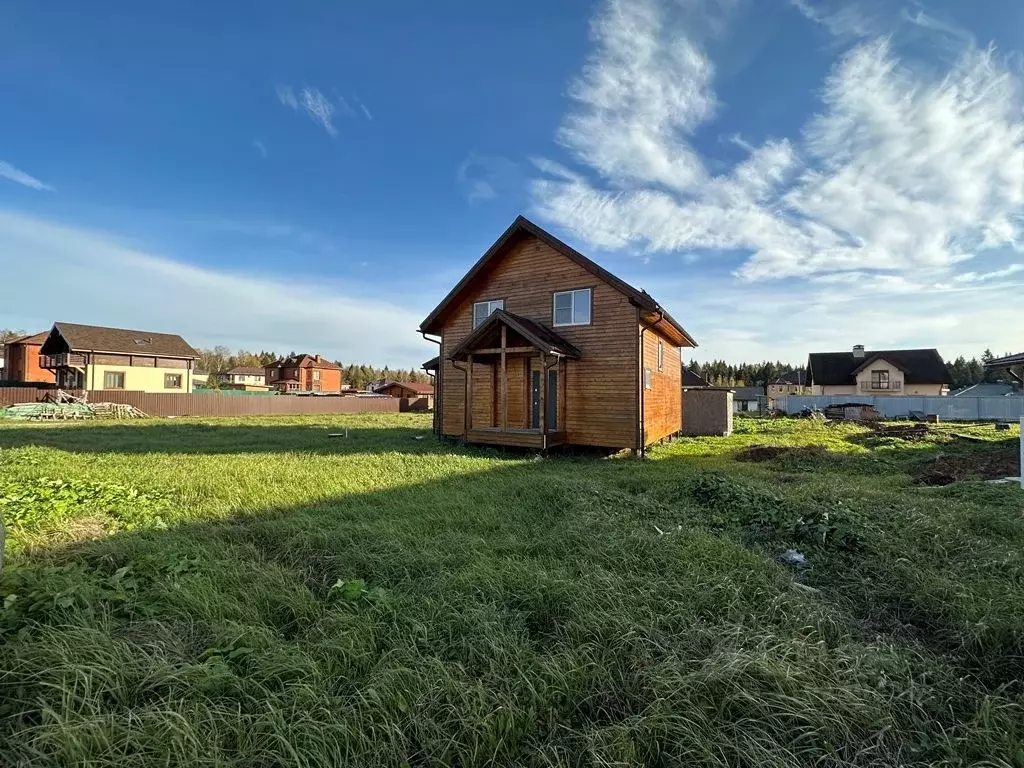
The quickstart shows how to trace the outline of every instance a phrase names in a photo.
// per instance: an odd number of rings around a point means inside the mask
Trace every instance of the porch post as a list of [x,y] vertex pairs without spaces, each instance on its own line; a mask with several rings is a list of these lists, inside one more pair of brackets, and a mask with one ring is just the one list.
[[539,406],[539,426],[541,434],[545,437],[544,442],[544,446],[546,449],[546,438],[547,433],[546,414],[547,367],[546,364],[546,355],[542,353],[540,357],[540,369]]
[[508,398],[508,388],[507,365],[506,353],[507,341],[507,329],[505,325],[502,325],[501,332],[500,373],[500,406],[501,410],[500,419],[500,428],[502,432],[507,432]]
[[465,409],[464,428],[468,438],[468,432],[472,429],[472,397],[473,393],[472,380],[474,362],[472,353],[467,356],[466,383]]

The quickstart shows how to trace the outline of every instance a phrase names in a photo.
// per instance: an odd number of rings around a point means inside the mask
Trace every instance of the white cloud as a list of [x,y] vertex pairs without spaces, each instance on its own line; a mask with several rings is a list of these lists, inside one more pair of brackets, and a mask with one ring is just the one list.
[[4,161],[0,161],[0,177],[39,191],[52,191],[53,187],[44,183],[36,178],[8,163]]
[[461,163],[456,172],[456,184],[469,204],[485,202],[496,198],[521,184],[521,173],[517,165],[506,158],[500,156],[471,152]]
[[334,108],[330,101],[318,89],[307,87],[302,88],[301,97],[301,104],[311,118],[320,124],[329,135],[333,137],[337,135],[337,131],[333,123]]
[[[715,289],[743,295],[732,314],[763,304],[755,298],[768,281],[783,281],[774,292],[787,300],[763,305],[774,318],[787,303],[797,308],[784,325],[758,335],[760,317],[748,324],[716,312],[711,344],[730,328],[733,340],[754,333],[760,345],[781,348],[798,340],[847,347],[851,327],[864,343],[895,343],[921,332],[915,343],[937,343],[937,328],[1003,314],[987,304],[999,291],[1017,291],[1019,252],[1024,249],[1024,126],[1020,79],[994,50],[977,48],[964,36],[954,62],[939,72],[899,58],[888,38],[862,40],[840,57],[822,88],[820,108],[797,135],[754,144],[736,137],[748,156],[725,172],[712,173],[690,137],[715,118],[714,69],[679,4],[649,0],[609,0],[593,26],[596,48],[571,91],[571,104],[558,137],[579,164],[571,168],[543,159],[534,161],[542,175],[533,184],[534,209],[591,247],[634,252],[645,258],[658,253],[699,254],[704,265],[711,255],[732,260],[739,283],[721,278]],[[831,6],[830,14],[849,7],[850,15],[828,19],[837,32],[851,36],[868,34],[876,20],[860,5]],[[952,28],[918,14],[910,20],[918,31],[934,31],[947,54]],[[795,3],[822,24],[828,6]],[[1008,336],[999,326],[987,325],[976,336]],[[982,255],[989,269],[966,271]],[[694,297],[680,291],[682,305],[695,309]],[[922,291],[938,292],[941,302],[922,296]],[[860,305],[846,298],[862,294]]]
[[[318,88],[305,86],[297,93],[290,85],[277,85],[275,91],[281,104],[295,111],[304,110],[309,117],[316,122],[333,138],[338,134],[333,120],[336,109],[331,101]],[[352,113],[351,108],[341,99],[343,106],[347,112]]]
[[417,365],[437,352],[435,346],[422,342],[415,329],[430,308],[370,299],[364,285],[332,287],[323,280],[308,281],[277,275],[241,274],[192,265],[130,246],[107,234],[59,224],[18,213],[0,211],[0,253],[19,253],[22,257],[5,266],[5,278],[12,284],[37,284],[39,264],[47,264],[48,292],[12,292],[4,302],[4,315],[17,319],[20,326],[42,328],[61,320],[180,333],[194,345],[306,351],[348,361],[408,366]]
[[[706,249],[749,252],[738,273],[749,279],[801,277],[842,270],[950,270],[985,249],[1016,247],[1024,225],[1024,138],[1019,83],[1002,67],[993,51],[968,48],[952,70],[931,79],[901,62],[883,39],[858,45],[840,60],[824,85],[821,112],[808,121],[801,137],[766,141],[729,172],[712,177],[687,138],[699,121],[712,118],[711,67],[685,32],[654,0],[612,0],[597,25],[597,52],[589,63],[560,136],[594,177],[564,172],[535,182],[534,201],[542,215],[564,226],[595,247],[640,248],[649,252]],[[665,91],[669,106],[646,103]],[[627,50],[640,51],[633,60],[624,58]]]
[[260,156],[264,159],[268,159],[268,151],[265,145],[262,141],[258,140],[254,140],[252,143],[253,147],[259,152]]
[[876,6],[850,0],[790,0],[791,4],[808,19],[823,26],[832,35],[841,38],[852,38],[869,36],[879,33],[882,25],[883,10]]

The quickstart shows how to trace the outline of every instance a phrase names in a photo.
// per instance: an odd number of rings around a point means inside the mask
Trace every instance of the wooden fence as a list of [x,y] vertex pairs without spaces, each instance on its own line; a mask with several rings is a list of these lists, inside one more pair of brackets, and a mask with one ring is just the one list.
[[[222,396],[216,393],[190,394],[155,393],[103,390],[84,393],[78,390],[71,393],[77,396],[88,395],[89,402],[110,402],[130,404],[151,416],[165,417],[176,416],[194,416],[198,417],[233,416],[311,415],[370,413],[392,413],[427,409],[427,398],[372,398],[321,396],[248,396],[238,395]],[[43,401],[51,391],[28,388],[0,388],[0,408],[19,403]]]

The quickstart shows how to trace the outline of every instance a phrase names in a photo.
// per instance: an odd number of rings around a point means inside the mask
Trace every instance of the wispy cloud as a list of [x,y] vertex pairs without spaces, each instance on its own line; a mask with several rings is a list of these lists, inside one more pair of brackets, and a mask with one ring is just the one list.
[[456,171],[456,184],[469,204],[487,202],[519,186],[521,182],[521,173],[517,165],[505,157],[472,152],[463,161]]
[[252,143],[253,146],[258,152],[263,159],[268,159],[268,151],[265,145],[262,141],[258,140],[254,140]]
[[297,92],[290,85],[277,85],[275,91],[281,104],[295,111],[303,110],[309,117],[320,125],[331,137],[335,137],[338,132],[333,122],[335,107],[330,100],[316,87],[305,86]]
[[0,161],[0,177],[39,191],[52,191],[53,187],[41,181],[11,164],[4,161]]
[[[532,190],[538,214],[568,229],[591,247],[656,253],[719,252],[719,258],[741,259],[735,274],[748,282],[790,278],[812,282],[803,302],[850,276],[870,277],[882,290],[908,292],[957,282],[997,284],[1020,275],[997,267],[975,276],[964,265],[979,257],[1005,259],[1024,247],[1024,132],[1020,79],[1006,67],[995,51],[964,43],[949,70],[931,78],[902,60],[886,37],[859,41],[838,60],[822,88],[820,108],[797,135],[746,145],[747,157],[724,173],[713,173],[689,137],[715,117],[714,66],[677,5],[655,0],[609,0],[593,26],[595,50],[571,90],[572,103],[558,136],[583,170],[546,163]],[[864,29],[848,19],[847,33]]]
[[[790,0],[791,4],[806,18],[822,26],[834,36],[841,38],[850,38],[863,37],[878,34],[884,27],[887,10],[876,3],[853,0]],[[890,3],[890,8],[896,3]]]
[[[217,344],[254,349],[308,350],[344,360],[408,366],[417,365],[436,351],[436,347],[421,342],[413,330],[430,307],[418,307],[418,295],[397,303],[369,298],[365,285],[332,285],[327,281],[301,281],[291,276],[232,272],[193,265],[130,245],[111,235],[12,212],[0,211],[0,251],[24,256],[6,267],[5,278],[14,282],[35,280],[38,264],[46,262],[53,295],[61,297],[58,305],[29,292],[5,298],[4,312],[26,324],[44,328],[55,319],[75,319],[85,322],[180,333],[193,344],[204,346]],[[385,329],[372,318],[390,317]]]

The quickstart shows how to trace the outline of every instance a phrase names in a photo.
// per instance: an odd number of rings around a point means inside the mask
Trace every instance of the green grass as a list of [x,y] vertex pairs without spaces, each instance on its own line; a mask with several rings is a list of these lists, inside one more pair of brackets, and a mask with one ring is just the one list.
[[[0,426],[0,508],[9,522],[0,627],[0,765],[167,766],[585,766],[1024,766],[1024,491],[972,481],[932,488],[913,481],[934,463],[994,455],[1018,440],[987,427],[942,427],[923,444],[874,438],[860,427],[789,420],[740,420],[733,438],[680,441],[655,448],[647,461],[574,455],[546,458],[442,445],[429,434],[429,415],[373,416]],[[760,444],[827,447],[755,464],[735,460],[743,447]],[[809,567],[797,571],[777,559],[790,546],[806,554]],[[968,430],[992,443],[966,443],[950,436]]]

